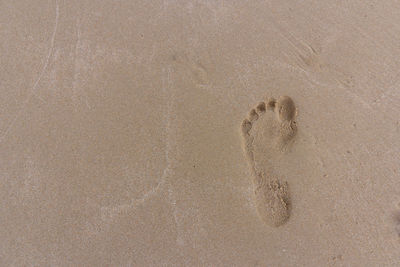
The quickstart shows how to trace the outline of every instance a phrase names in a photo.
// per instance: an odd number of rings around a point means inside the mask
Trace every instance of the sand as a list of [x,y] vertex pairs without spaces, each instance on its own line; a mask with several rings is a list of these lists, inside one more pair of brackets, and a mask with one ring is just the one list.
[[[395,1],[277,1],[203,1],[53,0],[45,1],[0,1],[0,266],[398,266],[400,259],[400,184],[399,169],[400,125],[398,116],[400,109],[400,23],[400,4]],[[268,97],[290,96],[297,112],[284,119],[296,123],[296,133],[289,138],[281,138],[279,109],[268,107]],[[243,119],[252,120],[252,148],[247,150],[242,128]],[[252,151],[255,166],[263,172],[261,187],[257,186],[248,151]],[[256,108],[262,100],[266,105],[265,111]]]

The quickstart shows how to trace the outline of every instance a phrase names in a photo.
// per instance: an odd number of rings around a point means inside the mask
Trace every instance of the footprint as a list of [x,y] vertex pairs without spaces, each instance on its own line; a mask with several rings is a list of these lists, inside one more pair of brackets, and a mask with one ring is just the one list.
[[290,196],[288,190],[288,184],[275,174],[273,170],[274,161],[284,160],[284,155],[295,137],[297,130],[295,119],[298,114],[293,101],[289,96],[283,96],[276,100],[271,98],[266,102],[259,103],[256,108],[252,109],[249,114],[248,118],[243,121],[241,128],[244,141],[244,151],[248,160],[252,172],[256,205],[259,215],[266,224],[277,227],[283,224],[288,220],[290,213]]

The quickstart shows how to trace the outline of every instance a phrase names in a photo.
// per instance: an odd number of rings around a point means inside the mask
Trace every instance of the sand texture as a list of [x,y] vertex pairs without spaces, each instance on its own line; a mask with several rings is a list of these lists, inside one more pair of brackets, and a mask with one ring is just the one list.
[[399,266],[400,256],[400,3],[393,0],[314,1],[267,0],[263,1],[185,0],[2,0],[0,4],[0,266],[340,266]]

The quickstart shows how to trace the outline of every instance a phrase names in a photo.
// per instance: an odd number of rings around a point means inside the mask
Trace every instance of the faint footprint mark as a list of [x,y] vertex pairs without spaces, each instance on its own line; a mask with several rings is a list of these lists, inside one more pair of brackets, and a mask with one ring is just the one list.
[[175,53],[171,57],[172,61],[176,62],[181,65],[182,65],[187,69],[189,70],[196,84],[203,85],[209,84],[210,80],[209,79],[209,74],[205,66],[198,60],[190,60],[188,56]]

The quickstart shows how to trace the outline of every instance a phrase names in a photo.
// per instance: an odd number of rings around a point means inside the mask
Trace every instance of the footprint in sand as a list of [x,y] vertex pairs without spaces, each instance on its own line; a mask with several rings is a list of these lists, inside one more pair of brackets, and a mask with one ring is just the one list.
[[248,118],[243,121],[241,128],[244,141],[244,150],[252,172],[256,205],[259,215],[266,224],[277,227],[283,224],[288,220],[290,213],[290,196],[288,190],[288,185],[286,181],[282,181],[282,177],[275,175],[273,170],[274,162],[284,160],[284,155],[296,134],[297,130],[295,119],[298,114],[293,101],[289,96],[283,96],[276,100],[271,97],[268,101],[259,103],[256,108],[252,109],[249,114]]

